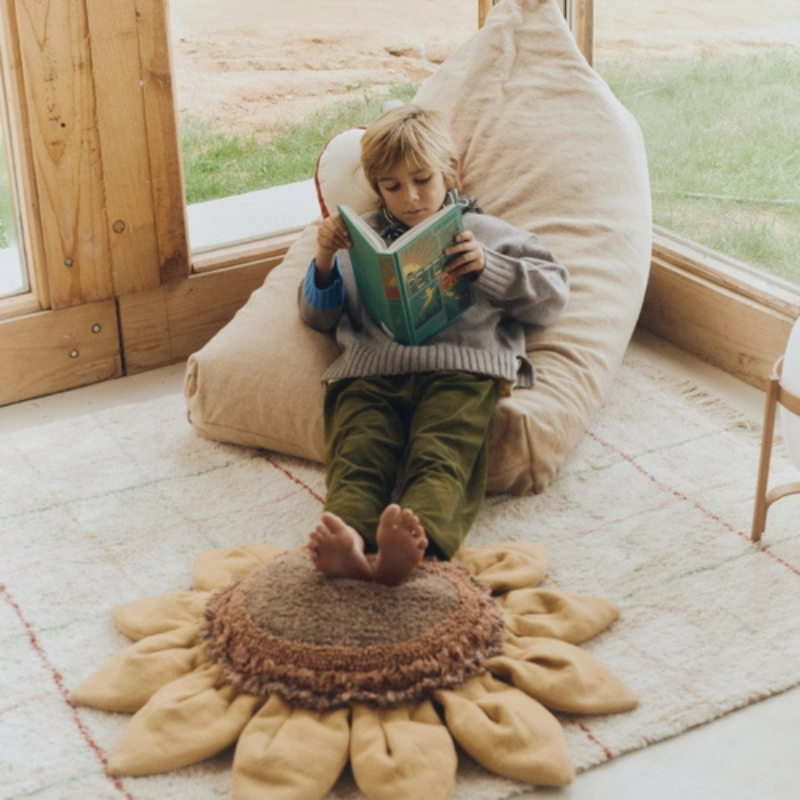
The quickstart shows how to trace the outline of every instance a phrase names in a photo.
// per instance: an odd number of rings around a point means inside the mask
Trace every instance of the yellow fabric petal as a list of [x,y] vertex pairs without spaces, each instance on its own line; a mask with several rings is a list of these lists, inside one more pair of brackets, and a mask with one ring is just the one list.
[[549,565],[549,557],[546,549],[542,544],[525,542],[512,542],[499,545],[460,548],[452,560],[465,566],[475,578],[488,587],[494,594],[507,592],[516,589],[538,585],[546,576]]
[[577,644],[587,641],[611,625],[619,616],[619,611],[615,605],[604,599],[570,592],[539,589],[520,589],[496,599],[506,613],[506,629],[517,636],[546,636]]
[[494,676],[510,683],[549,708],[569,713],[586,714],[614,713],[634,709],[638,704],[636,696],[606,667],[590,655],[574,645],[549,638],[527,639],[523,650],[507,642],[503,654],[489,659],[486,665]]
[[227,682],[219,665],[209,662],[195,671],[162,687],[132,719],[126,728],[119,743],[109,757],[108,773],[118,775],[145,775],[177,769],[209,758],[233,744],[265,699],[240,692]]
[[157,597],[150,597],[119,605],[112,609],[112,618],[117,629],[133,641],[199,622],[203,620],[204,611],[210,592],[176,592]]
[[242,576],[255,567],[271,560],[285,551],[280,548],[267,544],[254,544],[219,550],[202,552],[195,560],[192,579],[195,589],[206,591],[212,591],[225,587],[233,580]]
[[145,638],[127,648],[97,670],[92,676],[71,692],[71,699],[76,703],[111,711],[132,713],[139,710],[160,688],[192,671],[198,664],[209,660],[199,640],[200,624],[194,624]]
[[444,709],[446,724],[456,740],[474,759],[492,772],[514,779],[538,785],[566,786],[574,779],[574,770],[561,726],[556,718],[541,705],[518,690],[494,679],[490,674],[486,673],[473,679],[458,690],[436,690],[435,699]]
[[276,696],[272,696],[250,722],[240,736],[233,761],[233,784],[235,797],[244,800],[259,798],[274,800],[312,800],[323,797],[334,785],[347,763],[349,744],[349,709],[340,709],[325,713],[293,708]]
[[380,710],[358,705],[353,710],[350,753],[351,765],[356,783],[369,800],[395,800],[399,798],[424,798],[428,800],[447,800],[453,794],[457,764],[457,754],[450,734],[429,700],[419,705]]

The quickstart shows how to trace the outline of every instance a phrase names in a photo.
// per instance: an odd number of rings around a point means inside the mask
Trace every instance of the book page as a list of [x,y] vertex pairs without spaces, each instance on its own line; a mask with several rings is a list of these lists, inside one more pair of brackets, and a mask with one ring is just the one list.
[[366,223],[362,217],[357,214],[347,205],[337,205],[339,213],[347,228],[354,246],[359,239],[366,239],[369,244],[377,253],[386,252],[387,249],[381,237]]

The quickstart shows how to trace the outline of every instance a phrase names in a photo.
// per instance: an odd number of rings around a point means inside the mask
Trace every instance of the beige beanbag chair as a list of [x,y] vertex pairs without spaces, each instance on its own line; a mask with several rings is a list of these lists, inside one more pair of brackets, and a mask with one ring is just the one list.
[[[445,114],[461,154],[465,192],[477,196],[485,211],[538,234],[571,273],[571,299],[557,325],[529,331],[528,350],[538,376],[535,388],[516,391],[499,404],[491,425],[489,491],[521,494],[541,491],[548,484],[601,405],[629,342],[643,299],[651,252],[651,212],[646,158],[638,126],[580,54],[554,0],[503,0],[490,14],[487,23],[422,85],[415,102]],[[263,448],[318,461],[323,459],[322,386],[319,378],[339,351],[332,337],[306,328],[295,310],[297,287],[315,250],[316,225],[311,225],[227,327],[189,360],[185,389],[190,421],[200,435],[222,441]]]

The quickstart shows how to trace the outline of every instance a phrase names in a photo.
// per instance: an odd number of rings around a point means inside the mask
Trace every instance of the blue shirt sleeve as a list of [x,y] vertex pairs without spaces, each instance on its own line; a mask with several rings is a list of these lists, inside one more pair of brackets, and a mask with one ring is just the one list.
[[338,255],[334,257],[333,278],[331,285],[323,289],[318,288],[315,283],[316,261],[312,259],[306,274],[303,286],[304,295],[310,306],[317,310],[325,311],[341,308],[344,304],[344,283],[340,272]]

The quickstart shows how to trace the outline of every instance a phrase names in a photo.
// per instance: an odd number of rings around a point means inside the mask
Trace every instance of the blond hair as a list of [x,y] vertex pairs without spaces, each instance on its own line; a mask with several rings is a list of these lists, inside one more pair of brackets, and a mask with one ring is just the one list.
[[424,169],[442,173],[447,188],[459,188],[459,161],[454,143],[444,122],[439,115],[413,104],[405,104],[386,112],[368,126],[361,140],[361,162],[364,173],[371,186],[379,196],[378,179],[387,175],[400,163],[408,164],[416,169]]

